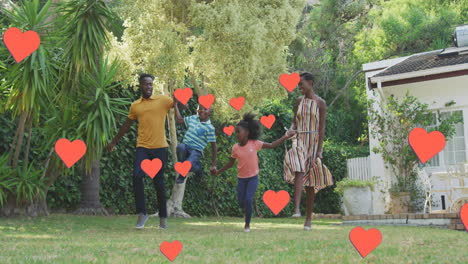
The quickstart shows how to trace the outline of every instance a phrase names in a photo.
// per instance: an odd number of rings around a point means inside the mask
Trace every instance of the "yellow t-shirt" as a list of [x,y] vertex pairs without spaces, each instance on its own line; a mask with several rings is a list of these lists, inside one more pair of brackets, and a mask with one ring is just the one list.
[[165,122],[167,113],[174,103],[172,98],[162,95],[156,95],[146,99],[142,97],[131,104],[130,110],[128,118],[134,120],[138,120],[138,132],[137,147],[142,147],[150,149],[161,148],[168,147],[165,134]]

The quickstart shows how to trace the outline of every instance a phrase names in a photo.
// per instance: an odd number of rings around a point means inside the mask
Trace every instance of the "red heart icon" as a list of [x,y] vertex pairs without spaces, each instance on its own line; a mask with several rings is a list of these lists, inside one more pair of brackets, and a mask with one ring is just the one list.
[[154,178],[158,172],[159,172],[162,167],[162,162],[160,159],[156,158],[152,160],[146,159],[141,162],[141,167],[142,169],[149,177]]
[[232,126],[225,127],[223,128],[223,132],[230,136],[231,136],[234,131],[234,126],[230,125]]
[[205,95],[199,96],[198,101],[201,105],[208,109],[210,108],[213,103],[215,99],[214,95],[212,94],[207,94],[209,95]]
[[81,140],[75,140],[71,143],[68,139],[62,138],[55,143],[55,150],[57,154],[62,160],[68,168],[70,168],[78,161],[83,157],[86,152],[86,144]]
[[466,231],[468,231],[468,203],[465,203],[462,207],[460,211],[460,217],[465,227]]
[[264,203],[269,207],[272,212],[276,215],[288,204],[290,200],[290,196],[288,192],[284,190],[280,190],[280,191],[276,193],[276,192],[272,190],[269,190],[264,193],[263,198]]
[[362,257],[363,259],[370,253],[381,243],[382,239],[381,232],[377,229],[372,228],[367,231],[361,227],[355,227],[350,231],[349,237],[351,242]]
[[410,146],[411,146],[421,162],[421,163],[425,163],[438,153],[444,149],[446,143],[446,139],[442,133],[438,131],[434,131],[428,134],[425,129],[421,128],[414,128],[410,133],[408,138]]
[[160,245],[160,250],[170,261],[174,261],[181,251],[183,246],[181,242],[177,240],[176,240],[171,243],[167,241],[162,242]]
[[245,102],[245,98],[241,96],[237,98],[234,98],[230,99],[230,105],[235,109],[239,111],[240,111],[240,110],[243,106]]
[[296,73],[289,74],[281,74],[279,78],[279,81],[282,86],[288,90],[288,92],[292,92],[296,87],[300,81],[300,75],[297,73]]
[[193,93],[192,89],[190,88],[186,88],[184,89],[176,89],[174,93],[175,98],[183,104],[186,105],[190,98],[192,97]]
[[30,55],[39,48],[40,44],[40,38],[38,34],[34,31],[27,31],[22,33],[20,29],[12,27],[5,31],[3,39],[6,46],[10,52],[17,63],[21,62],[22,60]]
[[260,120],[261,124],[263,124],[266,128],[270,129],[276,120],[276,117],[274,115],[270,114],[267,118],[267,116],[262,116]]
[[174,166],[175,170],[184,177],[186,176],[192,167],[192,165],[190,161],[184,161],[183,163],[181,162],[177,162]]

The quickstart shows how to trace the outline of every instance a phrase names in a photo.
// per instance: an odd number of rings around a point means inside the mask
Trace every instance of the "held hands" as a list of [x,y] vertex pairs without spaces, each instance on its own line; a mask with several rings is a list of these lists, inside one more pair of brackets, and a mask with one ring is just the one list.
[[217,170],[216,166],[212,166],[210,169],[210,174],[213,175],[217,175],[218,174],[218,170]]

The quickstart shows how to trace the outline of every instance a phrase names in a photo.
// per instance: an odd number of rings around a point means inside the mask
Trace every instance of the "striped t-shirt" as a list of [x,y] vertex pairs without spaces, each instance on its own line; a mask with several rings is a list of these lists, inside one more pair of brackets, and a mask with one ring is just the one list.
[[216,142],[215,129],[209,120],[205,122],[201,122],[198,115],[193,115],[184,118],[185,123],[188,129],[184,137],[183,143],[201,152],[202,153],[208,142]]

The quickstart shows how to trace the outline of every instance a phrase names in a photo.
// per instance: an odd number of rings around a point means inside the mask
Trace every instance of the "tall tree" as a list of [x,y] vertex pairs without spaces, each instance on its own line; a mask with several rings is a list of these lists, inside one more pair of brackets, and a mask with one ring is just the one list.
[[[46,100],[51,97],[52,87],[57,76],[52,54],[57,36],[52,34],[48,34],[47,30],[50,25],[46,19],[52,15],[50,7],[51,2],[49,0],[42,8],[39,0],[30,2],[20,2],[20,6],[12,4],[12,11],[3,10],[11,22],[11,27],[17,27],[23,30],[32,30],[38,32],[41,38],[41,44],[39,49],[19,63],[11,63],[5,73],[5,80],[4,85],[9,88],[9,94],[6,108],[12,112],[14,116],[19,116],[17,128],[13,142],[10,159],[13,168],[17,168],[20,158],[20,154],[24,146],[23,141],[26,129],[28,132],[28,144],[30,141],[30,137],[33,119],[37,119],[40,110],[42,106],[46,105]],[[26,168],[29,161],[25,158],[29,156],[29,149],[25,149],[23,164]]]
[[[17,174],[26,177],[32,166],[29,162],[29,156],[33,125],[39,122],[41,109],[46,109],[54,92],[54,85],[57,79],[57,60],[52,56],[56,50],[57,36],[56,32],[48,30],[55,23],[47,19],[54,14],[49,0],[43,4],[38,0],[31,1],[20,1],[16,4],[10,2],[9,9],[2,9],[2,13],[6,15],[10,27],[16,27],[23,31],[32,30],[38,33],[41,39],[41,44],[36,51],[19,63],[15,63],[9,55],[6,62],[2,84],[2,90],[6,91],[7,101],[5,106],[6,110],[12,113],[14,117],[19,117],[10,152],[10,163]],[[27,204],[26,213],[32,215],[47,214],[44,195],[32,197]],[[11,196],[7,205],[2,209],[2,213],[10,216],[21,203],[17,200],[18,196]],[[47,194],[48,178],[44,175],[37,180],[38,187],[43,185],[39,182],[45,179],[47,183],[40,193]],[[3,46],[0,50],[2,55],[8,52]],[[22,167],[18,168],[21,160]],[[23,140],[26,134],[26,141]]]
[[356,42],[354,50],[359,63],[365,63],[395,57],[399,57],[419,52],[445,48],[451,46],[452,42],[452,36],[455,26],[466,23],[468,16],[467,7],[468,1],[412,0],[396,0],[392,1],[385,1],[381,3],[379,8],[374,8],[369,14],[368,22],[365,27],[356,37]]
[[[160,91],[166,94],[171,94],[175,88],[181,88],[186,79],[191,80],[197,94],[214,93],[216,100],[214,106],[217,119],[228,120],[239,116],[229,105],[229,99],[243,95],[247,101],[242,111],[252,110],[254,106],[274,97],[286,96],[287,92],[278,83],[279,74],[287,72],[286,62],[287,46],[295,37],[295,28],[305,2],[300,0],[268,0],[250,1],[242,0],[230,1],[226,0],[216,1],[137,0],[124,5],[122,13],[126,20],[126,29],[122,38],[122,43],[116,43],[114,54],[126,54],[128,68],[152,73],[157,75],[156,83],[160,83]],[[173,215],[188,216],[182,209],[182,203],[185,186],[176,184],[168,204],[168,212]],[[173,159],[176,163],[175,150],[177,143],[173,113],[169,115],[170,141]],[[135,79],[129,72],[121,78]]]
[[309,13],[305,15],[304,23],[299,27],[297,37],[290,46],[291,52],[288,60],[293,71],[309,71],[317,76],[314,88],[318,94],[326,100],[328,109],[327,120],[327,138],[336,141],[344,141],[354,144],[363,133],[366,126],[365,109],[365,90],[362,90],[363,75],[361,69],[361,65],[354,55],[353,51],[355,42],[354,38],[362,29],[367,20],[367,15],[374,5],[375,0],[360,0],[356,1],[336,0],[323,0],[317,5],[312,6]]
[[[64,67],[60,74],[60,92],[56,101],[67,111],[62,124],[62,133],[68,131],[67,135],[82,140],[86,143],[88,151],[81,165],[82,174],[81,191],[81,202],[76,213],[85,214],[107,214],[106,210],[101,206],[99,193],[100,183],[100,160],[104,146],[110,139],[110,130],[116,129],[115,114],[119,113],[118,106],[124,102],[117,99],[111,99],[108,93],[116,86],[113,79],[117,71],[118,65],[103,59],[104,53],[109,43],[109,31],[118,30],[116,14],[107,6],[107,1],[97,0],[78,0],[76,1],[66,1],[60,4],[61,21],[63,26]],[[63,127],[70,122],[65,119],[70,119],[75,131],[70,131],[70,127]]]

